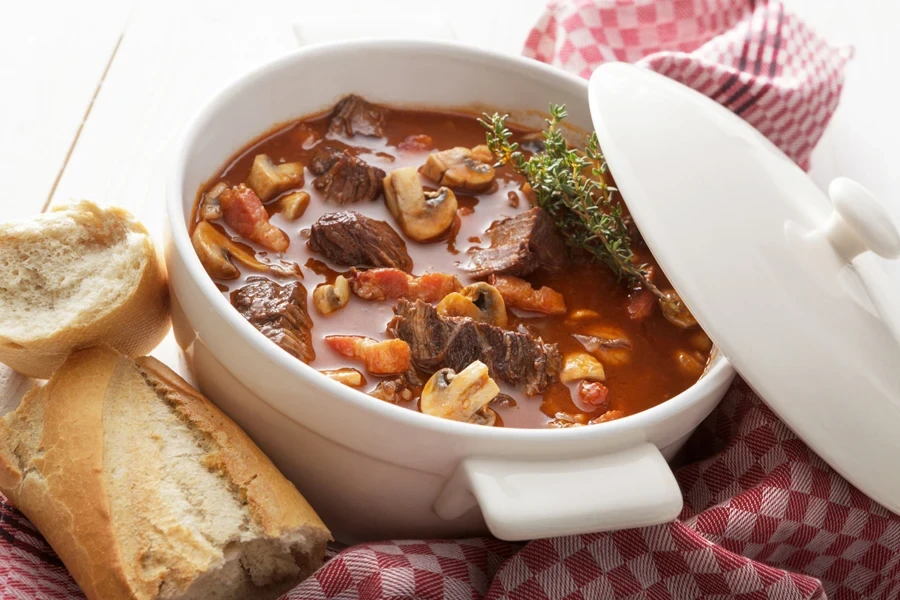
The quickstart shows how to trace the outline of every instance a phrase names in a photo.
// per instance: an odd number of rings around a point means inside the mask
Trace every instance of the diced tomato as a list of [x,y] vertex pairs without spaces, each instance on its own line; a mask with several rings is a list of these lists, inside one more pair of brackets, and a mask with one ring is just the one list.
[[415,134],[407,137],[397,145],[398,149],[405,152],[425,152],[434,149],[434,143],[432,139],[429,135],[421,134]]
[[551,315],[564,314],[567,310],[564,297],[550,287],[544,286],[536,290],[526,280],[513,276],[499,275],[493,274],[489,279],[489,283],[495,287],[501,295],[506,305],[515,308]]
[[350,278],[351,288],[356,295],[365,300],[382,300],[407,296],[410,276],[405,272],[395,268],[377,268],[364,271],[353,271]]
[[457,277],[449,274],[437,272],[427,273],[419,277],[415,277],[410,280],[410,300],[419,299],[431,303],[438,302],[450,293],[460,291],[462,286]]
[[263,219],[268,220],[268,216],[261,202],[254,192],[244,184],[240,184],[224,191],[219,199],[221,205],[225,222],[240,236],[248,238],[253,232],[257,222]]
[[334,350],[344,356],[359,359],[363,361],[368,372],[379,375],[403,373],[409,369],[411,364],[411,354],[409,346],[405,341],[397,339],[379,341],[363,336],[345,336],[333,335],[324,337],[325,342]]
[[419,277],[414,277],[396,268],[378,268],[365,271],[354,271],[351,275],[351,288],[356,295],[366,300],[383,300],[404,297],[410,300],[422,299],[427,302],[437,302],[450,293],[462,289],[462,285],[456,276],[444,273],[427,273]]
[[364,336],[346,336],[332,335],[323,338],[328,346],[343,356],[354,358],[358,357],[361,358],[366,339]]
[[587,404],[604,409],[608,409],[608,398],[609,390],[603,383],[583,380],[579,383],[578,390],[580,398]]
[[629,297],[629,302],[627,308],[630,318],[634,320],[643,320],[651,315],[657,303],[654,294],[646,289],[640,289],[632,292]]

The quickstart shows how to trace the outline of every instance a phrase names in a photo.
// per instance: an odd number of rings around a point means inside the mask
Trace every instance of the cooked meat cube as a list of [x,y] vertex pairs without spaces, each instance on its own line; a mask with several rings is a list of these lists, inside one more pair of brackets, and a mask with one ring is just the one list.
[[283,231],[269,222],[268,215],[260,200],[254,192],[244,184],[240,184],[223,192],[220,196],[220,203],[225,222],[240,236],[252,241],[256,242],[270,250],[283,253],[289,247],[289,238]]
[[326,343],[334,350],[344,356],[362,360],[368,372],[378,375],[386,375],[402,373],[410,370],[410,350],[408,344],[402,340],[394,339],[379,341],[364,336],[350,335],[331,335],[324,338]]
[[433,372],[441,368],[451,368],[458,373],[478,359],[487,365],[491,377],[511,383],[530,396],[541,393],[554,381],[561,367],[561,357],[557,344],[547,344],[527,333],[506,330],[490,324],[477,322],[468,317],[441,317],[432,305],[420,300],[412,302],[401,298],[394,310],[396,315],[388,325],[388,333],[409,344],[414,364],[425,371]]
[[356,267],[393,267],[409,273],[413,267],[413,261],[407,252],[405,243],[387,222],[376,220],[353,211],[343,211],[325,214],[312,225],[309,242],[310,248],[314,251],[324,255],[335,264]]
[[241,315],[268,338],[292,355],[307,363],[315,358],[311,337],[312,322],[307,309],[307,291],[301,283],[293,282],[283,286],[267,279],[251,278],[247,284],[231,293],[231,302]]
[[381,301],[387,299],[406,298],[410,300],[422,299],[427,302],[437,302],[452,292],[456,292],[462,290],[462,285],[456,276],[444,273],[427,273],[418,277],[410,275],[398,269],[390,268],[380,268],[363,271],[351,270],[350,279],[350,285],[353,292],[359,297],[365,300]]
[[313,156],[310,167],[312,172],[320,175],[313,180],[313,186],[325,196],[326,200],[340,204],[376,200],[383,192],[383,183],[386,173],[381,169],[370,165],[364,161],[345,152],[339,152],[332,149],[325,149]]
[[260,200],[264,202],[293,187],[302,187],[304,180],[304,166],[300,163],[289,163],[276,165],[266,154],[258,154],[255,158],[247,182],[248,186],[256,193]]
[[529,282],[514,276],[492,274],[488,281],[498,290],[507,306],[523,310],[550,315],[564,314],[567,310],[564,298],[561,294],[549,287],[544,286],[536,291]]
[[463,190],[471,192],[482,192],[489,188],[494,181],[495,173],[492,163],[493,156],[490,150],[484,144],[473,148],[457,147],[430,154],[422,168],[423,175],[442,186],[446,186],[455,190]]
[[331,168],[334,164],[345,152],[330,146],[320,146],[313,154],[308,165],[308,169],[315,175],[322,175]]
[[356,95],[348,95],[338,102],[332,110],[328,132],[351,137],[357,133],[367,136],[383,137],[387,110],[371,103]]
[[528,211],[496,223],[488,232],[491,236],[491,246],[487,248],[479,248],[471,255],[470,263],[464,268],[476,277],[485,277],[493,273],[520,276],[527,276],[540,267],[555,269],[564,267],[567,255],[565,243],[552,220],[540,207],[534,207]]

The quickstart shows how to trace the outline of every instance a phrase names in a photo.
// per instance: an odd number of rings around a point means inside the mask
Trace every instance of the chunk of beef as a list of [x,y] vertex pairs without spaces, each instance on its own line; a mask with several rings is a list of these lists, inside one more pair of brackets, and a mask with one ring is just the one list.
[[557,344],[545,344],[542,340],[527,333],[507,330],[466,317],[442,317],[433,306],[420,300],[413,303],[401,298],[394,310],[396,315],[388,325],[388,333],[409,343],[414,364],[429,373],[447,367],[459,372],[478,359],[488,366],[490,376],[512,384],[529,395],[540,394],[554,381],[561,367],[560,353]]
[[387,114],[387,109],[371,103],[356,95],[348,95],[339,101],[332,110],[328,129],[329,133],[337,134],[351,137],[357,133],[368,136],[383,137],[385,122]]
[[293,282],[283,286],[267,279],[255,277],[249,279],[247,284],[231,293],[231,302],[241,315],[268,338],[292,355],[307,363],[315,358],[311,335],[312,321],[307,310],[307,291],[301,283]]
[[328,171],[345,152],[330,146],[319,146],[313,154],[307,167],[314,175],[321,175]]
[[405,243],[396,231],[386,222],[373,219],[353,211],[342,211],[323,215],[312,225],[309,243],[311,249],[326,256],[330,260],[338,265],[358,267],[393,267],[409,273],[413,267],[413,261],[406,249]]
[[493,273],[520,276],[531,274],[541,266],[553,269],[564,267],[566,258],[566,246],[553,221],[540,207],[534,207],[528,211],[496,223],[488,232],[491,236],[491,246],[487,248],[479,248],[471,255],[470,263],[464,268],[478,278],[485,277]]
[[345,152],[329,148],[324,148],[313,155],[309,167],[312,172],[318,175],[313,181],[313,186],[323,194],[327,200],[340,204],[376,200],[382,193],[386,174],[382,169],[372,166],[360,159]]

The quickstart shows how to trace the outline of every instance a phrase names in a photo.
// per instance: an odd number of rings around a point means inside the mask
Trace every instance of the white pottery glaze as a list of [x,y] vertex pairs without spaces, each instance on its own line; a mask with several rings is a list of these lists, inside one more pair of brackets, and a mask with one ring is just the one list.
[[193,118],[178,145],[168,188],[169,233],[166,248],[177,338],[189,356],[201,389],[251,435],[310,501],[339,540],[353,541],[382,538],[467,536],[484,532],[485,523],[496,536],[512,540],[649,525],[673,519],[681,509],[680,491],[666,463],[720,400],[735,374],[724,356],[717,356],[698,383],[671,400],[636,415],[601,425],[561,430],[489,428],[434,418],[388,404],[332,381],[281,350],[239,316],[205,273],[191,246],[186,225],[199,187],[236,151],[274,125],[326,109],[350,91],[381,103],[438,108],[482,105],[534,116],[552,101],[567,104],[572,124],[590,129],[587,82],[537,62],[448,43],[387,41],[364,41],[308,47],[259,68],[220,92]]
[[622,63],[608,63],[595,70],[588,88],[595,129],[612,173],[647,244],[701,326],[768,406],[824,461],[871,498],[900,515],[900,436],[900,294],[886,267],[900,255],[900,234],[889,213],[865,187],[844,177],[833,180],[826,195],[793,161],[748,123],[707,96],[649,70]]

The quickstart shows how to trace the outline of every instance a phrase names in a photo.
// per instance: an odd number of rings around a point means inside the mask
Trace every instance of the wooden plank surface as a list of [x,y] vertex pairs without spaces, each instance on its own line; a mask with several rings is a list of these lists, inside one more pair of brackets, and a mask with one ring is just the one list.
[[[310,14],[301,3],[271,1],[260,3],[231,2],[225,12],[219,4],[138,2],[131,19],[66,168],[50,201],[55,204],[82,197],[125,207],[143,221],[158,244],[162,241],[165,217],[165,182],[175,139],[189,116],[220,87],[255,65],[297,48],[294,25],[307,17],[320,23],[322,18],[335,18],[335,12]],[[397,14],[447,20],[457,39],[486,47],[518,52],[544,1],[526,3],[533,10],[517,13],[518,26],[491,29],[504,16],[505,4],[494,4],[495,18],[477,1],[464,0],[445,13],[436,13],[426,5],[417,1],[395,2],[392,7]],[[376,17],[385,18],[369,2],[343,2],[355,23],[377,23]],[[153,353],[187,377],[188,373],[171,336]],[[335,37],[342,37],[343,27],[332,27]],[[471,20],[472,11],[479,11],[484,18]],[[359,31],[359,27],[345,29]]]
[[4,191],[0,201],[0,216],[5,220],[39,212],[48,200],[115,49],[130,11],[130,2],[115,0],[96,0],[86,5],[75,3],[11,2],[3,5],[4,32],[0,39],[0,80],[3,92],[0,96],[0,173],[4,174]]

